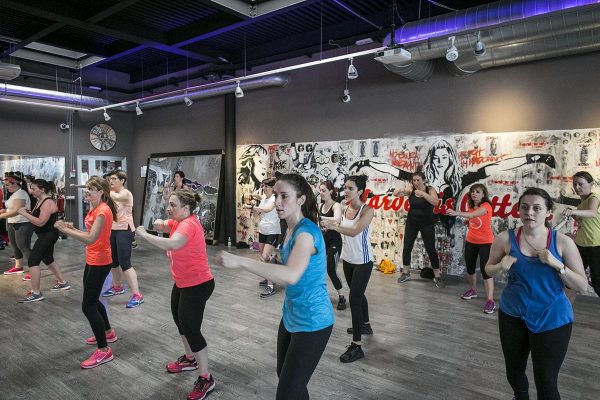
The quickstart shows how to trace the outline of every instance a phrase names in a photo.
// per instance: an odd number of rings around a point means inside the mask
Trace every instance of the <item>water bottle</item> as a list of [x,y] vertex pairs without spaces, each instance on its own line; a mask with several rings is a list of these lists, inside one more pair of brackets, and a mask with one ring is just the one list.
[[230,247],[232,246],[231,237],[228,237],[228,239],[227,246]]

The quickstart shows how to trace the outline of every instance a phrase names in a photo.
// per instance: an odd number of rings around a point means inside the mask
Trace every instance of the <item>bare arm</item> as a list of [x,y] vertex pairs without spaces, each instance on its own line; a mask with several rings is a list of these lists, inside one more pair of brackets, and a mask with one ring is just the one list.
[[273,202],[264,206],[256,206],[254,207],[254,211],[262,212],[263,213],[267,213],[271,211],[275,208],[275,203],[273,200]]
[[56,203],[53,201],[45,201],[42,205],[40,209],[40,214],[37,218],[28,212],[24,207],[19,209],[18,212],[19,214],[27,219],[34,225],[40,227],[44,226],[47,222],[52,214],[57,211]]
[[487,209],[480,206],[477,210],[469,212],[462,212],[451,209],[446,210],[446,214],[450,216],[455,216],[464,218],[469,219],[479,217],[484,215],[487,213]]
[[600,201],[597,197],[592,197],[589,202],[587,209],[580,210],[567,208],[563,211],[563,215],[568,216],[573,216],[581,218],[595,218],[598,214],[598,209],[600,205]]
[[430,187],[425,191],[418,190],[418,189],[414,190],[415,195],[417,196],[421,196],[429,203],[434,206],[437,206],[439,201],[438,195],[434,189]]
[[[579,252],[574,242],[564,234],[557,233],[557,247],[563,258],[563,262],[560,262],[548,249],[544,249],[538,252],[538,256],[543,263],[548,265],[556,270],[566,287],[581,292],[586,292],[588,285],[587,278],[585,274],[582,260]],[[561,274],[558,272],[565,267],[565,273]]]
[[344,235],[353,237],[361,233],[371,222],[373,218],[374,214],[374,210],[369,206],[365,206],[356,224],[352,227],[343,227],[338,224],[340,223],[335,223],[327,221],[325,225],[326,228],[335,230]]
[[163,233],[168,233],[170,232],[170,228],[168,222],[168,220],[157,219],[153,221],[153,227],[155,231]]
[[241,268],[281,285],[293,285],[297,283],[303,275],[308,265],[311,255],[316,253],[312,236],[304,231],[297,235],[291,252],[286,265],[275,265],[244,257],[239,256],[223,251],[219,253],[220,263],[224,266],[230,268]]
[[142,238],[146,240],[153,245],[161,249],[166,251],[179,249],[185,245],[188,241],[188,237],[179,233],[175,232],[171,237],[167,238],[160,237],[149,234],[143,226],[138,226],[136,229],[136,237]]
[[335,202],[333,206],[332,205],[333,213],[334,213],[333,217],[328,217],[322,216],[321,219],[324,220],[331,221],[339,223],[341,221],[342,213],[342,208],[340,204],[341,203]]
[[14,199],[13,202],[13,206],[14,208],[7,209],[2,213],[0,215],[0,219],[4,219],[17,216],[18,214],[18,210],[21,208],[25,207],[26,203],[25,200],[21,199]]
[[66,235],[82,242],[86,244],[93,244],[99,237],[101,233],[103,227],[105,223],[104,215],[99,215],[94,222],[89,232],[87,231],[82,231],[73,227],[72,224],[69,224],[62,220],[57,221],[54,225],[58,230]]
[[502,232],[495,238],[490,251],[490,256],[485,267],[485,272],[490,276],[495,276],[499,273],[508,271],[516,261],[516,258],[509,255],[510,249],[509,238],[508,231]]
[[133,199],[133,197],[130,191],[126,189],[123,188],[120,192],[111,191],[110,194],[111,198],[116,202],[126,203]]

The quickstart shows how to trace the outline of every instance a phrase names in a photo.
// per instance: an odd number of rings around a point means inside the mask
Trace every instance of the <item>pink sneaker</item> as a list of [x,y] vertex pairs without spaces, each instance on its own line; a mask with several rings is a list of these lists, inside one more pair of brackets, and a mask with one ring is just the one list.
[[483,312],[487,314],[493,314],[496,308],[496,303],[492,300],[487,300],[485,304],[485,306]]
[[[106,334],[106,339],[107,343],[112,343],[117,342],[118,338],[114,329],[110,329],[112,330],[110,332]],[[85,340],[86,344],[92,345],[96,345],[97,343],[95,336],[91,336]]]
[[477,291],[471,288],[468,289],[468,290],[461,295],[461,298],[465,300],[468,300],[479,297]]
[[22,280],[25,281],[30,281],[31,279],[31,275],[28,273],[27,273],[23,276]]
[[9,269],[3,273],[5,274],[3,275],[9,275],[23,273],[23,268],[19,268],[15,265]]
[[199,368],[195,359],[189,360],[186,355],[182,355],[174,362],[169,362],[166,367],[169,373],[179,373],[183,371],[189,371],[194,370]]
[[212,373],[208,379],[207,379],[200,376],[195,383],[192,391],[188,394],[187,399],[190,400],[201,400],[205,399],[208,394],[215,388],[215,382]]
[[93,368],[105,363],[113,360],[113,355],[112,351],[109,346],[106,351],[102,351],[98,349],[87,359],[81,362],[80,366],[84,369],[88,369]]

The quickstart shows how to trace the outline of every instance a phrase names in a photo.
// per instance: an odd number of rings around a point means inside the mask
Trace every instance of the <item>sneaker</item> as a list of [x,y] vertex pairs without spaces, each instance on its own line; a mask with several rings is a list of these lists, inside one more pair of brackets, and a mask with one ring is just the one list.
[[445,283],[443,282],[441,278],[434,278],[433,280],[436,287],[441,289],[445,287]]
[[134,241],[136,240],[132,241],[131,245],[132,249],[138,248],[136,247],[138,246],[136,241]]
[[57,280],[54,285],[49,289],[54,291],[59,290],[68,290],[71,288],[67,280],[63,283],[59,283]]
[[347,306],[347,302],[345,297],[342,295],[343,296],[339,296],[339,300],[337,306],[337,310],[345,310]]
[[86,369],[93,368],[113,360],[113,355],[112,351],[110,347],[108,347],[106,352],[98,349],[87,359],[80,363],[81,368]]
[[259,282],[259,286],[267,286],[268,282],[269,281],[265,279],[265,280]]
[[403,283],[408,281],[411,279],[410,274],[410,272],[406,273],[402,272],[400,276],[397,281],[399,283]]
[[[106,339],[107,343],[112,343],[117,342],[118,338],[114,329],[110,329],[112,330],[106,334]],[[92,345],[96,345],[97,343],[95,336],[91,336],[85,340],[86,344]]]
[[170,373],[179,373],[183,371],[189,371],[198,369],[197,363],[195,359],[189,360],[186,355],[182,355],[174,362],[169,362],[166,367],[167,371]]
[[188,400],[201,400],[205,399],[208,394],[215,388],[215,382],[212,373],[208,379],[201,376],[199,376],[194,385],[194,387],[187,397]]
[[[362,330],[361,334],[364,335],[372,335],[373,333],[372,327],[371,327],[370,323],[368,323],[362,325]],[[353,328],[351,327],[347,329],[347,333],[349,334],[353,334]]]
[[275,288],[270,286],[267,286],[264,292],[260,294],[260,297],[263,298],[269,297],[275,294],[276,292]]
[[18,267],[15,265],[3,273],[5,274],[3,275],[9,275],[23,273],[23,268]]
[[20,303],[28,303],[40,301],[45,299],[44,298],[40,291],[40,293],[35,293],[31,291],[27,293],[26,293],[24,298],[21,298],[17,300]]
[[23,281],[31,281],[31,275],[28,273],[26,273],[22,278]]
[[143,303],[144,301],[144,299],[142,295],[140,294],[134,294],[127,303],[126,308],[133,308],[137,307]]
[[359,359],[364,358],[364,353],[360,345],[356,345],[355,343],[351,343],[347,348],[346,352],[341,355],[339,360],[343,363],[348,363],[353,362]]
[[102,297],[111,297],[111,296],[123,294],[125,292],[124,287],[124,286],[120,285],[122,286],[113,286],[104,292],[102,293]]
[[483,312],[487,314],[493,314],[496,308],[496,303],[492,300],[487,300],[484,307]]
[[471,288],[468,289],[468,290],[461,295],[461,299],[466,300],[468,300],[479,297],[478,296],[478,294],[476,290]]

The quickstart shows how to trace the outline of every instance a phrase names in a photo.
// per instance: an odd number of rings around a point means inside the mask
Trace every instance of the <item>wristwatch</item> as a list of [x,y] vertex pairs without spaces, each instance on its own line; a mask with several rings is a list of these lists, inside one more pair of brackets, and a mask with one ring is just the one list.
[[558,272],[562,275],[564,275],[566,272],[565,265],[563,264],[562,268],[560,268]]

